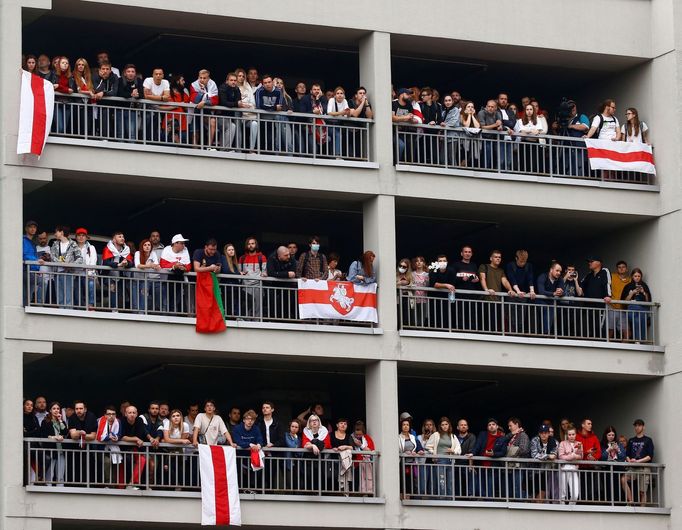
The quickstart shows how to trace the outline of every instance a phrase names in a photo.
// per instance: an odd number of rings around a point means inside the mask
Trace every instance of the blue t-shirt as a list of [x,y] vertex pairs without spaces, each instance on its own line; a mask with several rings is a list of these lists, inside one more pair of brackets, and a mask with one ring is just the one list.
[[649,456],[653,461],[654,453],[654,444],[652,439],[647,436],[642,436],[641,438],[635,437],[630,438],[628,442],[626,456],[633,459],[639,460],[647,456]]

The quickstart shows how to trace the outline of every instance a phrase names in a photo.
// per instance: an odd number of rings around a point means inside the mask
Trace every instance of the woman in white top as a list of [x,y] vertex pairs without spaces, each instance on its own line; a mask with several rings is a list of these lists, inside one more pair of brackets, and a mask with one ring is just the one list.
[[524,109],[524,114],[523,118],[517,120],[514,130],[514,134],[518,135],[523,143],[522,149],[519,152],[519,159],[520,171],[528,173],[535,173],[544,169],[544,150],[539,147],[547,141],[539,137],[547,131],[543,127],[543,123],[538,116],[535,107],[531,104],[527,104]]
[[340,257],[335,253],[330,253],[328,257],[328,268],[327,281],[342,281],[344,278],[344,273],[338,268],[338,264]]
[[160,270],[160,266],[157,254],[152,251],[152,244],[149,239],[145,239],[140,244],[140,250],[136,251],[134,257],[135,268],[145,271],[134,274],[138,279],[132,281],[138,285],[133,285],[132,299],[133,309],[138,310],[141,314],[145,312],[148,306],[154,311],[158,311],[161,307],[160,292],[160,274],[151,272]]
[[[246,108],[255,109],[255,91],[246,80],[246,73],[244,69],[238,68],[235,72],[237,75],[237,84],[241,93],[241,101],[240,108]],[[249,143],[251,151],[255,150],[256,144],[258,137],[258,122],[254,119],[257,117],[255,113],[246,112],[241,115],[247,119],[238,130],[243,130],[242,127],[248,127],[249,133]],[[244,132],[240,135],[244,138]],[[237,136],[239,139],[240,132]]]
[[[168,454],[161,454],[163,469],[163,485],[179,487],[184,486],[188,486],[192,484],[189,474],[190,469],[185,454],[194,451],[191,447],[190,432],[189,426],[184,420],[182,413],[179,409],[173,409],[170,414],[169,418],[163,420],[162,426],[164,443],[176,445],[178,449],[170,449]],[[184,450],[178,448],[182,446]]]
[[480,140],[472,138],[476,135],[480,135],[480,123],[476,116],[475,104],[471,101],[463,102],[463,109],[460,115],[460,126],[464,129],[466,136],[462,144],[463,150],[463,155],[460,160],[460,165],[465,167],[468,166],[478,166],[480,157],[481,144]]
[[[350,116],[351,110],[345,97],[345,90],[339,86],[334,90],[334,97],[328,101],[327,108],[327,115],[337,117],[346,117]],[[347,141],[348,129],[342,129],[339,127],[330,127],[333,138],[333,156],[341,159],[342,153],[342,136],[343,134]],[[339,120],[333,120],[334,124],[340,124]],[[328,120],[329,124],[332,120]],[[345,141],[344,145],[348,143]]]
[[621,139],[626,142],[643,143],[649,145],[648,138],[648,127],[645,122],[640,121],[637,109],[632,107],[631,107],[626,110],[626,123],[621,126]]

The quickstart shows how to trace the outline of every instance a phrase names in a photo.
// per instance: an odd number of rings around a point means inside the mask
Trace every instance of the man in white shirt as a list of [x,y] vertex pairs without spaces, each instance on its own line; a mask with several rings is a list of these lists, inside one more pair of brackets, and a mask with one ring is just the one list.
[[618,119],[615,117],[616,105],[615,101],[611,99],[607,99],[602,104],[600,113],[593,118],[590,129],[587,134],[587,138],[591,138],[605,140],[620,141],[621,135]]
[[188,251],[185,244],[189,240],[183,237],[181,233],[173,236],[171,245],[163,249],[160,261],[161,268],[167,270],[171,273],[165,276],[162,292],[162,296],[163,304],[167,300],[171,312],[178,313],[182,313],[190,308],[189,291],[189,284],[184,276],[185,273],[191,271],[192,265]]
[[[143,83],[144,95],[144,99],[153,101],[166,102],[171,100],[169,81],[164,78],[164,70],[161,68],[154,68],[152,72],[152,77],[146,78]],[[160,141],[160,135],[161,111],[146,112],[146,139],[154,141]]]

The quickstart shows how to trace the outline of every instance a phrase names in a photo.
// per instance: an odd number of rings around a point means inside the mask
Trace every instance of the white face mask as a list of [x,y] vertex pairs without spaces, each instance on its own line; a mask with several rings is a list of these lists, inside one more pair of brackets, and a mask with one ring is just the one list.
[[398,270],[402,275],[403,273],[407,272],[407,268],[403,267],[399,267]]
[[448,263],[446,262],[439,262],[439,265],[441,270],[445,270],[447,267]]

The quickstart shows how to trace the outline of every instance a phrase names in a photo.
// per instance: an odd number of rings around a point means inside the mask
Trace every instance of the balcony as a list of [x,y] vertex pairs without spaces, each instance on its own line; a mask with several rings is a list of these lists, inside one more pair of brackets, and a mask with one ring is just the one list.
[[[436,458],[429,456],[413,456],[400,454],[401,476],[408,478],[401,483],[402,504],[415,505],[491,508],[539,509],[557,511],[593,511],[668,514],[663,496],[664,464],[636,464],[601,460],[596,467],[593,461],[542,461],[525,458],[495,458],[440,455]],[[627,481],[635,498],[627,498],[622,481]],[[567,464],[577,465],[575,469],[564,469]],[[575,490],[571,490],[567,483],[575,485]]]
[[399,287],[398,292],[401,336],[435,336],[484,340],[495,340],[544,344],[603,345],[627,349],[648,350],[661,350],[656,333],[659,302],[629,302],[620,300],[607,304],[601,299],[564,297],[552,299],[538,294],[533,302],[528,298],[511,297],[508,293],[497,293],[493,296],[474,290],[458,290],[452,295],[439,289],[429,288]]
[[375,168],[369,135],[373,120],[358,118],[320,119],[319,115],[288,112],[272,113],[256,109],[245,112],[218,106],[199,109],[188,103],[174,102],[161,108],[158,103],[146,100],[131,101],[117,97],[105,98],[95,105],[79,94],[65,95],[61,94],[56,98],[52,131],[47,139],[49,143],[86,146],[211,157],[290,163]]
[[[182,279],[164,270],[152,272],[135,269],[119,272],[105,266],[86,266],[61,263],[53,266],[54,272],[39,272],[30,270],[39,263],[27,261],[24,265],[26,312],[81,317],[108,318],[194,325],[196,321],[195,302],[195,273],[186,273]],[[342,320],[304,319],[299,316],[297,279],[286,280],[268,277],[256,278],[237,275],[219,274],[218,278],[225,316],[235,327],[309,330],[369,334],[382,333],[373,322]]]
[[[41,438],[25,438],[24,442],[25,484],[28,491],[61,493],[66,492],[143,496],[192,497],[200,498],[199,452],[191,445],[180,448],[173,444],[160,444],[158,450],[152,448],[148,442],[138,449],[135,444],[124,442],[96,444],[87,442],[81,450],[77,441],[67,440],[56,445]],[[349,481],[339,483],[339,475],[341,460],[338,452],[326,450],[316,457],[308,450],[297,449],[271,448],[267,450],[264,470],[257,472],[252,471],[249,451],[237,451],[237,468],[240,499],[261,500],[311,501],[370,503],[382,502],[376,491],[379,452],[373,451],[353,451],[354,458]]]
[[590,170],[585,143],[582,138],[568,138],[564,136],[543,135],[534,142],[495,131],[487,131],[483,137],[480,132],[473,134],[471,129],[449,128],[401,123],[393,125],[396,170],[450,175],[532,182],[611,187],[649,191],[658,191],[655,175],[629,171],[612,171]]

